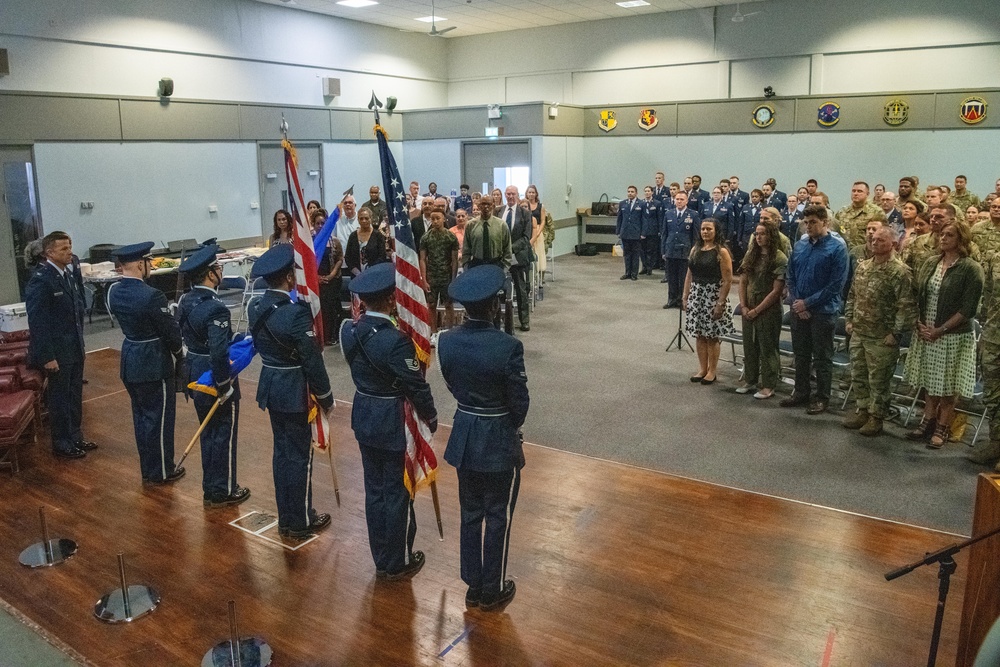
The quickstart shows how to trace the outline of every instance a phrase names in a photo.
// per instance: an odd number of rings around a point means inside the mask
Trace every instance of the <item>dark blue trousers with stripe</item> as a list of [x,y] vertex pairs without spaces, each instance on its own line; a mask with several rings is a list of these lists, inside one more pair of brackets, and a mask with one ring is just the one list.
[[308,422],[308,413],[298,413],[278,412],[269,410],[274,442],[272,465],[278,514],[279,528],[300,531],[307,528],[316,515],[312,505],[311,473],[313,454],[311,443],[311,429]]
[[366,499],[366,516],[370,548],[377,570],[396,574],[409,562],[416,531],[416,524],[412,501],[404,483],[405,451],[391,451],[360,444]]
[[520,470],[515,468],[502,472],[481,472],[458,469],[459,495],[461,511],[460,551],[461,555],[461,578],[469,587],[482,589],[484,597],[500,594],[505,579],[511,521],[518,494],[520,481]]
[[[231,399],[217,409],[211,420],[203,431],[200,438],[203,473],[203,491],[206,498],[218,498],[230,495],[236,489],[238,423],[239,417],[239,399]],[[193,400],[199,422],[203,422],[216,401],[215,397],[196,391]]]
[[173,380],[162,380],[153,382],[131,383],[124,383],[131,399],[134,429],[140,462],[141,473],[144,480],[161,481],[174,471],[174,430],[176,406],[176,396]]

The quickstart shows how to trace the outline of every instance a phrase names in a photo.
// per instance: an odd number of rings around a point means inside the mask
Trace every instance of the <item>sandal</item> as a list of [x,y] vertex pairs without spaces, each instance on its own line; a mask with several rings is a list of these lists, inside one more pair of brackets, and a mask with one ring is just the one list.
[[950,429],[949,425],[939,424],[934,428],[934,433],[930,440],[926,446],[931,449],[941,449],[948,440],[950,433]]
[[910,440],[917,441],[926,439],[935,431],[936,423],[937,423],[935,418],[928,419],[926,415],[922,417],[922,418],[919,424],[911,431],[907,433],[905,437]]

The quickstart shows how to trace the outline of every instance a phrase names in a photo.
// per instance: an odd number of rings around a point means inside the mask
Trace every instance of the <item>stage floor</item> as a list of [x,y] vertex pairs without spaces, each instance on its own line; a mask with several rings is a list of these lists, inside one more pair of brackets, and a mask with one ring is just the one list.
[[[957,540],[956,536],[686,479],[533,445],[524,447],[527,460],[512,530],[508,575],[517,582],[517,597],[502,614],[466,610],[459,570],[457,481],[453,469],[442,461],[438,480],[446,539],[439,542],[429,492],[418,494],[416,547],[427,554],[427,565],[411,582],[377,583],[367,544],[360,459],[350,428],[350,405],[338,403],[333,426],[338,439],[333,455],[339,473],[342,507],[336,507],[328,460],[317,456],[313,475],[315,508],[332,513],[332,526],[304,545],[281,543],[275,527],[253,535],[229,523],[252,512],[276,515],[271,470],[270,422],[254,401],[255,384],[244,381],[240,428],[239,479],[254,495],[239,507],[207,510],[202,505],[200,458],[197,445],[186,462],[187,476],[170,487],[141,486],[128,398],[118,378],[118,352],[104,349],[87,355],[84,432],[101,446],[82,460],[57,460],[49,453],[47,433],[23,453],[20,474],[0,473],[4,511],[0,519],[0,598],[70,652],[96,665],[198,665],[207,649],[228,636],[227,599],[237,601],[242,634],[263,636],[275,650],[275,665],[808,665],[909,666],[925,663],[937,594],[937,569],[925,568],[889,583],[883,573]],[[124,552],[130,583],[154,586],[164,600],[155,612],[128,625],[106,625],[93,618],[93,603],[118,585],[116,553]],[[79,555],[57,567],[31,571],[17,563],[20,550],[39,539],[38,507],[46,506],[51,536],[76,539]],[[966,561],[960,557],[944,624],[940,664],[951,664],[956,649]],[[179,399],[176,435],[177,457],[197,427],[193,406]],[[434,441],[440,459],[449,430],[444,426]]]

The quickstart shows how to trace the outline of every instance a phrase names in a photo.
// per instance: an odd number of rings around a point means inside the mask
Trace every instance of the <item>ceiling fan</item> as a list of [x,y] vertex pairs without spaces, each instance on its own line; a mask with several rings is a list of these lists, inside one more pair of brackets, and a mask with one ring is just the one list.
[[736,4],[736,10],[735,14],[731,17],[731,21],[736,23],[740,23],[744,21],[746,17],[752,16],[761,13],[761,11],[757,11],[746,13],[741,13],[740,8],[740,4],[738,1]]
[[434,0],[432,0],[432,12],[431,16],[432,20],[432,27],[428,34],[428,35],[436,37],[442,36],[446,33],[457,28],[457,26],[453,26],[438,30],[436,27],[436,16]]

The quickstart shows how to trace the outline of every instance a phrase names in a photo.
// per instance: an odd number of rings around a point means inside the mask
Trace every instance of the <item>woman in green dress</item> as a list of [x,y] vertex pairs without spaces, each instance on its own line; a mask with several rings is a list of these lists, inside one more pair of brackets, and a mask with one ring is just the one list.
[[754,393],[755,399],[767,399],[772,397],[779,378],[780,363],[779,356],[779,344],[782,320],[781,296],[784,288],[788,258],[780,248],[782,236],[778,224],[769,219],[757,226],[741,265],[742,273],[739,290],[743,337],[744,361],[743,383],[735,391],[740,394]]

